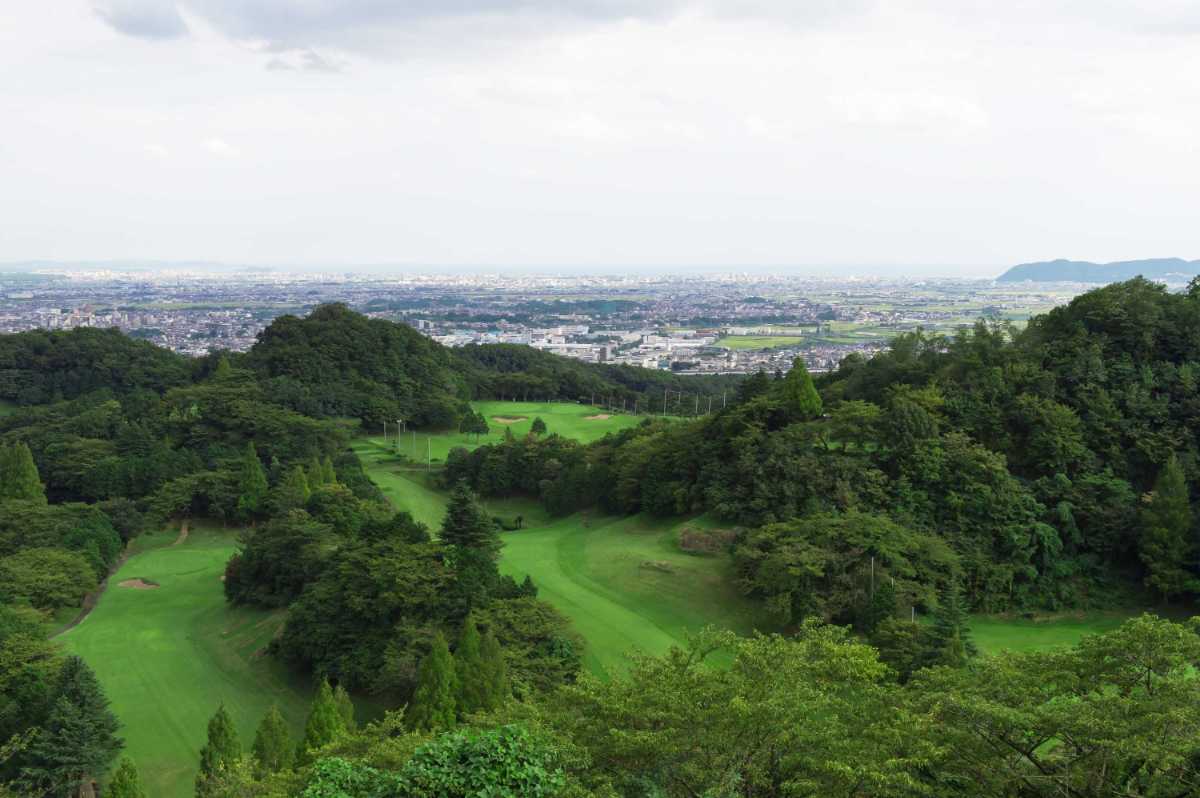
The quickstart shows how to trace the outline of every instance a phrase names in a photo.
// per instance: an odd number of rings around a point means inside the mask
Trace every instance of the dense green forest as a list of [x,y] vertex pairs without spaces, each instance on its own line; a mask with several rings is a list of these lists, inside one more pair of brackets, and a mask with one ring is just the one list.
[[[19,406],[0,425],[0,796],[81,796],[104,781],[107,796],[140,796],[136,763],[118,760],[121,731],[88,664],[62,654],[46,633],[110,573],[131,540],[176,518],[203,517],[247,529],[223,580],[229,603],[287,609],[287,621],[268,653],[319,683],[303,739],[291,740],[277,713],[267,713],[251,745],[243,746],[224,709],[216,707],[197,766],[196,795],[382,798],[416,796],[1004,796],[1190,796],[1200,790],[1200,637],[1196,626],[1145,615],[1067,651],[977,656],[967,614],[1176,602],[1200,590],[1193,503],[1200,422],[1200,282],[1178,295],[1140,278],[1093,291],[1017,330],[983,323],[949,338],[909,333],[873,359],[852,357],[815,381],[798,360],[789,373],[731,382],[583,364],[512,345],[448,350],[407,328],[333,306],[276,320],[247,354],[188,359],[106,330],[0,335],[0,397]],[[747,638],[712,629],[663,656],[634,655],[628,672],[601,680],[580,671],[581,642],[564,616],[496,567],[503,536],[477,496],[535,496],[555,515],[587,508],[668,516],[704,511],[738,526],[731,547],[739,589],[768,608],[781,633]],[[728,407],[693,420],[655,418],[589,445],[538,432],[451,454],[440,477],[453,498],[436,531],[389,507],[347,444],[358,430],[400,417],[425,428],[457,427],[477,398],[649,400],[667,391],[730,396]],[[360,727],[348,695],[369,696],[390,711]]]
[[956,583],[972,610],[1009,611],[1098,606],[1128,600],[1143,589],[1164,600],[1189,595],[1197,588],[1196,543],[1189,502],[1199,471],[1196,431],[1200,428],[1200,283],[1180,295],[1140,279],[1095,290],[1037,319],[1022,331],[983,322],[952,337],[905,334],[875,358],[847,357],[838,369],[813,382],[800,362],[783,378],[759,374],[741,384],[736,405],[687,424],[652,422],[586,447],[562,440],[515,440],[452,455],[446,471],[447,482],[465,479],[483,494],[534,493],[556,514],[597,503],[607,511],[672,515],[705,509],[744,527],[734,547],[745,591],[761,598],[788,624],[814,614],[849,623],[868,610],[868,566],[874,560],[876,579],[896,579],[898,601],[931,609],[936,593]]

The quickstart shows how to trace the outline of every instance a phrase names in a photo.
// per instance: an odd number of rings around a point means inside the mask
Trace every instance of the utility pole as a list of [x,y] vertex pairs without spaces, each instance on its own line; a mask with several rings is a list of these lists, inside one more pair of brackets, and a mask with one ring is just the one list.
[[385,446],[386,446],[388,439],[386,428],[387,421],[384,418],[383,423],[383,435],[385,442]]
[[427,438],[427,471],[431,470],[431,438]]
[[415,463],[416,453],[416,433],[415,428],[412,432],[412,444],[413,460]]
[[713,397],[710,395],[708,398],[708,405],[707,409],[706,414],[711,414],[712,410],[712,401]]
[[726,405],[726,393],[727,392],[723,391],[722,398],[722,409],[725,409]]
[[667,414],[667,410],[668,396],[669,389],[664,388],[664,403],[663,414],[664,418]]
[[401,436],[404,429],[404,419],[397,419],[397,423],[400,427],[397,432],[396,452],[399,453],[401,448],[402,442]]
[[695,404],[694,415],[699,416],[699,408],[700,398],[699,394],[696,395]]

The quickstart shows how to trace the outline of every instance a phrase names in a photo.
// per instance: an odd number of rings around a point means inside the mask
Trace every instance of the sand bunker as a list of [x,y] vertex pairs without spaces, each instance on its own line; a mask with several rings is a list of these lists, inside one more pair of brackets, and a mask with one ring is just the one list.
[[611,414],[598,414],[586,417],[585,416],[585,420],[607,420],[611,418]]
[[492,420],[498,423],[508,425],[517,423],[526,420],[526,417],[515,417],[493,416]]
[[142,590],[156,589],[160,587],[157,583],[146,581],[140,578],[134,578],[118,582],[118,587]]

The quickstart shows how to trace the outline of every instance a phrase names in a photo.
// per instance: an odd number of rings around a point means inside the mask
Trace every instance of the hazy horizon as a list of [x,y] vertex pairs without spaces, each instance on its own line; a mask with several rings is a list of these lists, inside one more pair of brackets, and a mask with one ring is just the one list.
[[1013,264],[1064,257],[1097,261],[1200,255],[1193,205],[1200,169],[1195,132],[1200,126],[1200,4],[1183,0],[1090,4],[1075,0],[1002,5],[944,0],[559,0],[455,0],[451,2],[338,0],[67,0],[11,7],[0,30],[0,110],[10,122],[0,140],[0,261],[208,261],[305,269],[361,269],[363,264],[423,264],[428,269],[605,272],[761,269],[815,274],[865,271],[889,275],[994,277]]

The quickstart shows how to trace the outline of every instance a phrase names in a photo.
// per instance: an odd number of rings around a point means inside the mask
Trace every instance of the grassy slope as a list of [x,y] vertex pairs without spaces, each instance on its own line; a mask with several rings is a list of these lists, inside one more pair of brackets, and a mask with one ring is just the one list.
[[15,404],[6,400],[0,399],[0,417],[8,416],[16,412],[18,408]]
[[976,616],[972,618],[970,626],[973,638],[982,653],[996,653],[1003,650],[1020,651],[1031,651],[1073,646],[1087,635],[1104,633],[1114,629],[1137,613],[1131,612],[1088,612],[1038,619],[1013,619],[990,616]]
[[[730,562],[727,556],[702,557],[683,553],[676,544],[676,532],[682,524],[677,520],[661,521],[638,516],[623,518],[599,517],[577,514],[536,528],[506,533],[500,569],[519,580],[529,573],[539,588],[539,595],[569,616],[588,644],[584,662],[593,673],[602,674],[622,667],[625,653],[634,648],[657,654],[684,642],[685,633],[709,625],[745,632],[766,626],[760,613],[734,590],[729,576]],[[502,503],[493,503],[492,508],[510,516]]]
[[[472,405],[487,419],[490,429],[489,435],[475,436],[457,432],[443,433],[408,432],[400,437],[400,454],[422,464],[430,456],[434,463],[444,462],[450,449],[456,447],[474,448],[483,444],[503,441],[506,427],[518,436],[528,434],[534,417],[541,417],[546,424],[548,433],[555,433],[585,442],[596,440],[608,433],[641,423],[642,417],[629,414],[615,414],[607,419],[591,419],[587,417],[606,414],[605,410],[591,406],[561,403],[515,402],[477,402]],[[495,417],[523,419],[515,423],[503,424],[495,421]],[[389,424],[389,439],[394,447],[396,436],[393,425]],[[383,443],[382,434],[371,439]]]
[[[552,521],[534,500],[487,501],[489,511],[507,518],[523,515],[526,529],[505,534],[501,569],[519,580],[531,574],[542,597],[567,614],[587,641],[586,665],[597,674],[621,667],[625,653],[634,647],[656,653],[683,641],[685,633],[708,624],[745,631],[766,625],[760,613],[733,590],[728,572],[731,563],[727,557],[699,557],[681,552],[675,542],[679,527],[711,523],[704,519],[658,521],[640,516],[629,518],[598,517],[583,513]],[[386,455],[380,438],[360,440],[354,445],[372,478],[398,509],[405,509],[436,531],[444,512],[445,495],[429,486],[422,471],[414,471]],[[527,421],[513,425],[515,434],[523,434],[534,416],[542,416],[551,431],[585,440],[594,440],[608,431],[637,422],[636,418],[619,415],[605,421],[587,421],[596,409],[563,404],[480,403],[475,406],[488,417],[527,415]],[[475,446],[466,436],[446,435],[433,451],[448,451],[451,445]]]
[[[307,710],[308,686],[288,677],[280,665],[259,654],[282,622],[282,614],[227,607],[219,578],[236,542],[233,532],[198,528],[179,546],[171,546],[172,533],[159,533],[121,567],[90,617],[58,638],[70,652],[83,656],[97,673],[122,724],[127,753],[139,766],[148,794],[168,798],[191,796],[199,750],[204,742],[207,721],[222,701],[233,717],[246,747],[263,713],[275,702],[298,733]],[[117,587],[120,581],[137,577],[155,581],[162,586],[151,591]]]

